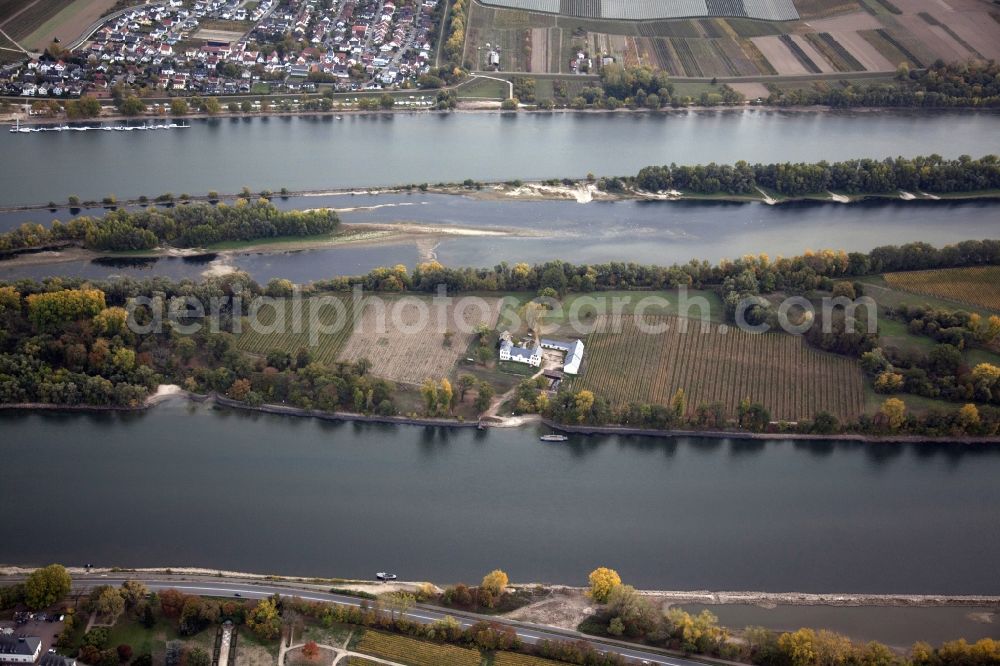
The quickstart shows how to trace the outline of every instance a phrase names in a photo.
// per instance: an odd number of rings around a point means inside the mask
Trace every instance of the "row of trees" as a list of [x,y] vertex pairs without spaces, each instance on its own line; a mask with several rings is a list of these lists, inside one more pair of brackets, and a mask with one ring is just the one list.
[[620,107],[658,109],[668,106],[679,107],[695,103],[706,106],[743,104],[745,96],[726,84],[720,85],[713,91],[705,90],[696,98],[675,94],[675,87],[669,80],[666,72],[645,66],[635,67],[626,67],[618,63],[611,63],[601,68],[599,85],[582,88],[578,96],[568,101],[570,107],[579,109],[589,106],[614,110]]
[[[855,107],[1000,107],[1000,66],[994,61],[972,60],[950,63],[939,60],[925,70],[912,70],[904,63],[897,71],[896,81],[892,83],[816,82],[809,88],[787,88],[769,84],[766,103],[779,106],[824,105],[838,108]],[[698,99],[677,96],[665,72],[647,67],[625,67],[616,62],[601,67],[600,85],[584,89],[578,98],[581,107],[586,105],[614,109],[620,106],[658,108],[668,105],[681,106],[696,103],[706,106],[744,104],[744,96],[726,85],[719,86],[717,92],[704,91]],[[578,106],[574,99],[570,105]]]
[[738,640],[734,640],[726,629],[719,626],[717,618],[707,609],[695,616],[675,606],[662,613],[643,595],[623,582],[615,570],[602,567],[590,573],[590,595],[600,606],[597,613],[583,622],[581,629],[600,635],[622,636],[669,648],[764,666],[817,666],[835,664],[862,666],[942,666],[946,665],[981,666],[997,663],[1000,658],[1000,641],[984,639],[970,645],[965,640],[949,641],[936,649],[923,642],[914,643],[907,658],[876,641],[860,644],[831,631],[803,628],[796,631],[779,633],[760,627],[747,627]]
[[887,159],[883,160],[859,159],[840,162],[750,164],[741,160],[734,165],[656,166],[643,167],[635,177],[600,181],[599,186],[614,190],[626,186],[653,192],[680,190],[706,194],[727,193],[735,195],[756,193],[758,188],[766,188],[781,195],[794,196],[837,190],[855,194],[870,194],[909,190],[943,193],[979,191],[1000,187],[1000,162],[994,154],[979,159],[963,156],[949,161],[936,154],[924,157]]
[[835,281],[885,272],[999,264],[1000,260],[1000,240],[971,240],[938,248],[923,242],[878,247],[867,253],[832,250],[810,251],[800,256],[772,259],[766,254],[750,255],[716,264],[701,260],[667,266],[647,265],[630,262],[611,262],[600,264],[574,264],[557,260],[536,264],[502,262],[491,268],[448,268],[435,261],[419,263],[411,273],[402,265],[391,268],[378,268],[362,276],[340,277],[313,282],[306,292],[350,291],[356,284],[369,291],[434,293],[441,284],[451,293],[475,291],[504,291],[537,292],[550,288],[556,295],[613,290],[674,288],[680,286],[699,288],[722,285],[728,279],[739,280],[739,286],[765,293],[781,290],[809,291],[833,289]]
[[771,85],[767,102],[773,105],[785,106],[806,105],[825,105],[836,107],[1000,107],[1000,65],[994,61],[972,60],[947,64],[940,60],[925,70],[911,70],[903,64],[897,72],[897,81],[893,84],[886,83],[833,85],[818,83],[811,89],[785,89]]
[[306,236],[333,233],[339,226],[339,218],[333,210],[295,211],[280,211],[264,198],[253,202],[240,198],[232,206],[221,203],[216,205],[198,204],[135,211],[127,210],[113,210],[99,218],[83,216],[64,224],[57,220],[48,228],[38,224],[26,223],[14,230],[0,235],[0,251],[37,247],[59,242],[76,242],[94,250],[144,250],[154,248],[162,242],[181,247],[201,247],[220,242],[234,240],[244,241],[282,236]]
[[[171,589],[151,595],[140,581],[126,581],[121,587],[99,586],[91,592],[84,608],[112,617],[128,612],[149,630],[156,625],[158,616],[176,623],[178,635],[191,636],[218,622],[228,620],[247,627],[260,641],[274,641],[285,626],[300,626],[306,618],[327,626],[345,624],[393,631],[425,640],[462,645],[486,652],[521,651],[574,664],[594,666],[619,666],[626,662],[617,654],[600,652],[585,641],[564,642],[548,641],[532,646],[522,644],[512,627],[483,621],[466,628],[450,616],[424,625],[407,619],[406,613],[418,600],[429,601],[437,596],[432,586],[424,585],[417,593],[395,592],[382,595],[373,604],[364,599],[357,607],[276,596],[258,601],[208,599]],[[597,612],[580,626],[586,632],[641,641],[652,645],[765,666],[819,666],[835,664],[862,666],[991,666],[1000,660],[1000,642],[986,638],[971,645],[963,640],[948,642],[936,648],[918,641],[905,657],[878,643],[857,644],[833,632],[808,629],[779,633],[758,627],[747,627],[736,641],[708,610],[695,616],[675,607],[661,613],[643,594],[624,582],[615,570],[601,566],[590,573],[588,594],[598,606]],[[109,629],[102,627],[86,632],[79,644],[79,658],[91,664],[112,666],[133,658],[130,645],[109,646]],[[463,606],[461,596],[474,589],[476,596],[495,604],[487,608],[503,607],[499,601],[510,592],[508,575],[498,569],[487,574],[478,588],[453,587],[440,597],[442,602]],[[46,596],[39,608],[60,602],[69,591],[69,580],[61,566],[54,565],[34,572],[27,583],[13,588],[0,588],[2,600],[15,596],[7,592],[16,588],[22,596],[25,588],[45,580]],[[179,642],[168,646],[167,663],[201,666],[211,663],[206,652],[184,651]],[[152,661],[142,654],[131,663],[144,666]]]

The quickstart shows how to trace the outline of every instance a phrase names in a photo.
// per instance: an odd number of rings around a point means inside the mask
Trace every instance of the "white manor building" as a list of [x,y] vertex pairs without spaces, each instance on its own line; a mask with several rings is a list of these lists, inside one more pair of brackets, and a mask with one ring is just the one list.
[[526,364],[538,368],[541,364],[543,353],[543,348],[565,353],[562,371],[566,374],[575,375],[579,373],[583,358],[584,350],[584,343],[579,339],[573,342],[569,342],[543,338],[534,348],[515,346],[509,333],[505,331],[500,337],[499,360],[504,361],[512,361]]
[[499,353],[499,359],[502,361],[512,361],[527,364],[534,367],[540,366],[542,357],[542,349],[539,345],[532,349],[526,347],[514,346],[508,335],[501,343]]

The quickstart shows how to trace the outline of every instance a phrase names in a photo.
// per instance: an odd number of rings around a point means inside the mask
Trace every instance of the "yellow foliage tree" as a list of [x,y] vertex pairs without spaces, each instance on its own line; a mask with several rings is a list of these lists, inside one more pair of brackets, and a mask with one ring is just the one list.
[[884,371],[877,376],[874,385],[876,391],[880,393],[892,393],[901,389],[903,385],[904,379],[902,375],[888,371]]
[[599,567],[590,573],[588,579],[590,588],[588,593],[596,602],[601,603],[606,602],[611,592],[614,588],[622,583],[620,576],[615,570],[605,567]]
[[686,398],[684,390],[682,388],[678,388],[671,401],[671,409],[676,420],[680,421],[683,419],[686,412]]
[[59,291],[31,294],[27,298],[29,320],[40,330],[47,330],[59,327],[67,323],[86,317],[93,317],[105,309],[105,295],[101,290],[93,289],[68,289]]
[[0,316],[7,312],[14,312],[19,310],[21,301],[20,293],[13,287],[6,286],[0,288]]
[[95,316],[93,321],[100,334],[113,336],[123,332],[128,319],[128,314],[125,308],[119,307],[113,307],[104,309]]
[[896,398],[890,398],[882,403],[879,412],[884,418],[887,426],[892,430],[896,430],[903,425],[905,419],[906,407],[903,401]]
[[778,640],[778,647],[788,658],[792,666],[813,666],[816,662],[817,654],[815,644],[815,632],[811,629],[803,628],[793,632],[782,633]]
[[958,417],[958,421],[962,428],[967,431],[976,427],[979,426],[981,421],[979,411],[976,405],[970,403],[965,405],[959,410]]
[[509,584],[509,579],[507,574],[503,570],[496,569],[486,575],[482,578],[481,588],[488,590],[495,596],[501,595]]
[[433,379],[427,378],[421,386],[420,392],[424,400],[426,410],[429,415],[435,414],[438,406],[438,385]]
[[135,367],[136,359],[136,355],[134,351],[124,347],[120,347],[113,352],[112,357],[112,361],[113,365],[123,371],[130,371]]
[[995,385],[1000,379],[1000,367],[987,363],[980,363],[973,368],[972,375],[974,382],[984,382],[991,386]]
[[251,610],[247,613],[245,621],[247,625],[260,640],[273,640],[279,635],[281,628],[281,620],[276,605],[272,599],[263,599]]
[[442,378],[440,384],[440,388],[438,393],[439,397],[439,404],[443,410],[448,410],[452,407],[453,391],[450,381],[446,378]]
[[585,422],[593,406],[595,398],[594,394],[590,391],[586,390],[580,390],[575,396],[575,405],[577,413],[577,418],[580,423]]

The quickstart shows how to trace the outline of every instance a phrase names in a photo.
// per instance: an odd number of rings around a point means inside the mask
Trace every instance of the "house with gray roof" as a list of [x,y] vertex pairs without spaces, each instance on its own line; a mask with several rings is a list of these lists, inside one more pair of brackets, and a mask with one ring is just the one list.
[[33,664],[38,658],[41,651],[41,641],[39,637],[23,636],[0,635],[0,664]]
[[515,346],[510,339],[504,339],[501,343],[499,353],[499,357],[501,361],[512,361],[527,364],[534,367],[539,367],[542,357],[542,349],[540,345],[533,348]]

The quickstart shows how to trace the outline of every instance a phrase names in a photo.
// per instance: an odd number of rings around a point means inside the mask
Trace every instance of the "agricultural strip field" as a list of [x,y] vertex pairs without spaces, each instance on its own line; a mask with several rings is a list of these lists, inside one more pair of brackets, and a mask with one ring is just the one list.
[[[437,379],[448,376],[458,360],[465,357],[467,350],[475,335],[474,328],[481,323],[493,328],[497,320],[501,300],[494,298],[455,298],[439,306],[427,298],[409,296],[404,298],[382,298],[366,303],[338,360],[353,362],[366,357],[371,363],[371,374],[404,384],[418,385],[428,378]],[[445,332],[451,333],[449,341],[445,339]]]
[[803,36],[824,58],[834,65],[837,71],[864,71],[865,67],[829,33],[808,33]]
[[808,69],[786,45],[779,36],[764,36],[750,39],[753,44],[779,75],[799,75],[811,73],[818,69],[813,64],[813,69]]
[[[256,311],[248,311],[242,321],[242,331],[236,335],[236,347],[245,352],[263,356],[273,350],[285,351],[293,355],[301,348],[309,349],[315,361],[326,364],[332,364],[354,331],[353,299],[345,297],[326,297],[305,299],[276,299],[270,304],[261,305]],[[254,317],[258,323],[256,332],[251,325],[249,317]],[[315,327],[315,340],[311,340],[311,332]],[[330,303],[334,300],[339,306]]]
[[[53,39],[58,38],[64,43],[68,43],[78,37],[87,27],[100,18],[104,12],[114,6],[116,0],[73,0],[69,2],[44,0],[31,7],[12,21],[11,26],[16,26],[16,34],[10,35],[16,39],[20,38],[22,46],[29,49],[44,49]],[[41,13],[37,8],[45,6],[45,13]]]
[[865,404],[864,380],[860,368],[854,360],[822,352],[807,346],[803,337],[779,333],[754,334],[737,329],[709,326],[705,333],[699,322],[689,322],[687,333],[681,331],[681,319],[670,316],[644,317],[647,324],[668,326],[667,331],[656,333],[640,331],[634,317],[624,317],[617,322],[602,316],[586,342],[586,357],[582,375],[574,382],[573,390],[588,389],[617,405],[632,403],[667,404],[678,388],[684,388],[690,413],[700,404],[723,403],[729,415],[734,417],[739,401],[748,398],[761,403],[770,410],[772,418],[793,421],[810,418],[823,409],[843,420],[854,419],[863,412]]
[[812,73],[822,73],[825,68],[819,66],[816,61],[822,61],[815,52],[811,53],[806,52],[807,45],[801,44],[794,39],[792,35],[781,35],[778,39],[793,55],[807,72]]
[[57,13],[74,2],[74,0],[0,0],[0,27],[13,38],[19,40],[24,38],[36,30]]
[[444,664],[452,666],[481,666],[482,655],[476,650],[418,640],[412,638],[365,629],[361,639],[351,648],[355,651],[409,666],[438,666]]
[[1000,266],[980,267],[889,273],[884,275],[886,282],[892,287],[912,293],[943,298],[973,306],[983,307],[995,311],[1000,311]]

